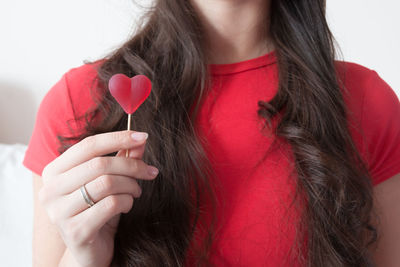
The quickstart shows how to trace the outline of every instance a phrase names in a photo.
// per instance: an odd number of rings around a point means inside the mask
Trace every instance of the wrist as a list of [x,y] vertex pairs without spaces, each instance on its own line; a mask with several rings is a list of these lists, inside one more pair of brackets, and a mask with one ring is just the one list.
[[77,261],[76,261],[68,248],[67,247],[62,258],[61,259],[60,263],[59,263],[58,267],[81,267]]

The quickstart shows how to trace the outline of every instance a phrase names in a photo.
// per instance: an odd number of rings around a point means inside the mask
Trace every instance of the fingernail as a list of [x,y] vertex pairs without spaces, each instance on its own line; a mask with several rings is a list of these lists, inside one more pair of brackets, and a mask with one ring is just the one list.
[[153,166],[148,166],[148,172],[151,176],[155,177],[159,172],[157,168]]
[[147,139],[148,135],[147,133],[141,132],[136,132],[131,135],[132,139],[134,139],[136,141],[141,141],[145,139]]

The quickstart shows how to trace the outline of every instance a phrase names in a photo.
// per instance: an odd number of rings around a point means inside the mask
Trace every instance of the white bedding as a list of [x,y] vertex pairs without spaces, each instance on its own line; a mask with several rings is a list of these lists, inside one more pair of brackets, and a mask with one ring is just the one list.
[[10,267],[28,267],[32,266],[31,260],[32,256],[31,246],[32,240],[33,205],[32,192],[32,176],[31,171],[25,168],[22,164],[23,157],[26,149],[26,145],[20,144],[15,144],[11,145],[5,144],[0,144],[0,265]]

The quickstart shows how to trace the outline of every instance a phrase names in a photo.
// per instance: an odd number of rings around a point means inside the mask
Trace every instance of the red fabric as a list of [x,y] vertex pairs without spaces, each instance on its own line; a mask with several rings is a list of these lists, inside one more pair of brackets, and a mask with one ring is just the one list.
[[[253,59],[231,64],[211,65],[213,87],[202,104],[196,126],[199,133],[204,139],[204,145],[218,178],[215,184],[218,203],[217,208],[218,226],[211,256],[212,262],[218,266],[284,266],[292,260],[289,255],[295,232],[294,223],[299,213],[292,208],[287,210],[293,193],[295,177],[288,176],[294,167],[290,148],[284,139],[279,141],[280,147],[271,150],[267,157],[263,157],[272,141],[268,130],[261,131],[262,121],[257,117],[258,100],[270,100],[277,91],[277,66],[274,52]],[[358,149],[367,161],[375,185],[382,182],[400,172],[400,104],[397,95],[374,71],[354,63],[344,62],[336,62],[336,66],[349,92],[344,98],[351,115],[349,119],[349,128]],[[61,79],[46,95],[40,104],[34,129],[23,163],[27,168],[40,175],[47,164],[59,155],[57,151],[58,143],[56,133],[69,134],[66,121],[80,115],[94,105],[90,92],[91,82],[96,75],[95,68],[89,64],[68,71]],[[71,123],[79,132],[83,127],[77,123]]]

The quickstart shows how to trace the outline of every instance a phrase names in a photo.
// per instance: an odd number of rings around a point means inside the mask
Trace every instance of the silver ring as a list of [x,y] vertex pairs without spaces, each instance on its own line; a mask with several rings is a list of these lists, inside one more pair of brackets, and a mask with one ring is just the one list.
[[87,192],[85,185],[82,185],[80,188],[81,193],[85,201],[88,205],[90,207],[94,205],[95,203],[90,197]]

